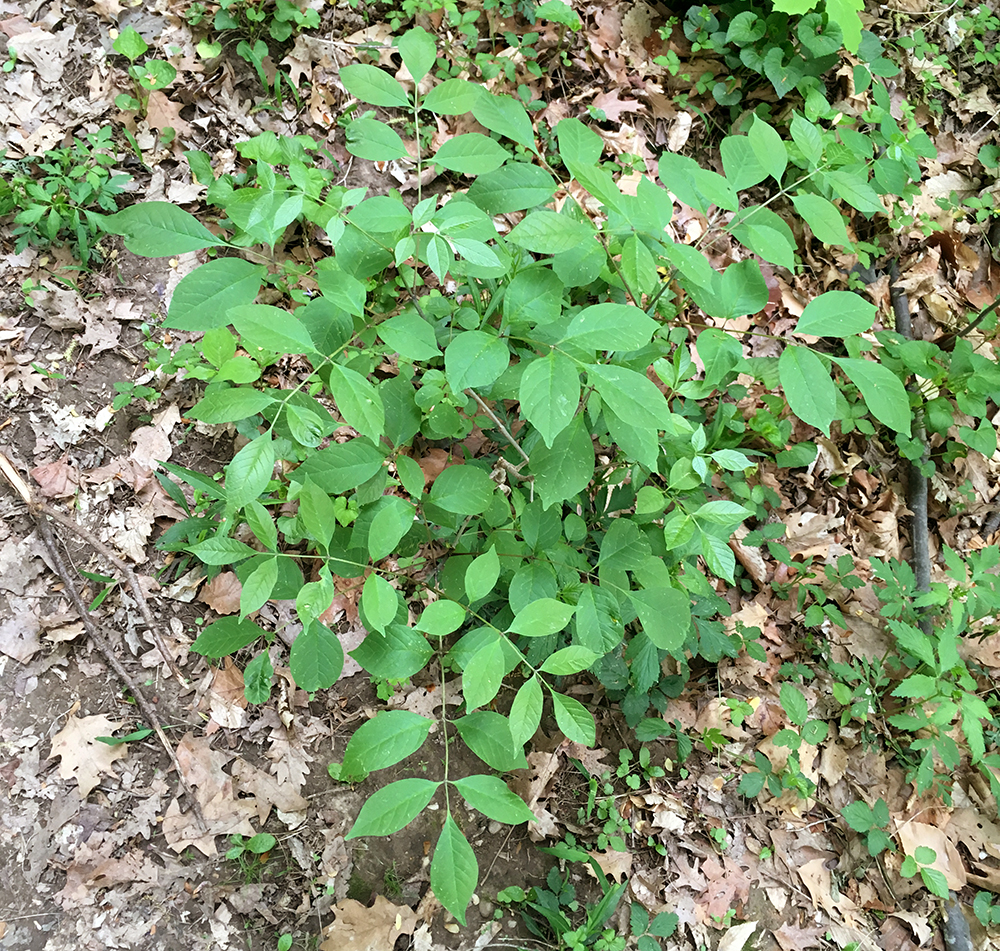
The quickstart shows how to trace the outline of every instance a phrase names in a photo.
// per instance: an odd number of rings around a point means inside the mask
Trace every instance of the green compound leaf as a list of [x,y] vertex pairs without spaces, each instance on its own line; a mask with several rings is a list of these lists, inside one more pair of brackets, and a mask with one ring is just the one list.
[[463,692],[467,710],[471,712],[491,702],[496,696],[502,683],[505,672],[504,653],[499,637],[497,635],[487,644],[475,652],[465,665],[463,672]]
[[486,511],[492,501],[495,485],[484,470],[471,465],[450,466],[442,471],[433,484],[430,493],[430,501],[441,509],[463,515],[476,515]]
[[437,842],[431,864],[430,883],[435,896],[463,927],[466,923],[466,911],[478,881],[478,865],[472,848],[449,813],[445,819],[444,826]]
[[228,312],[229,321],[241,336],[248,350],[254,347],[279,353],[302,354],[317,352],[308,331],[295,315],[278,307],[260,304],[249,304],[231,308]]
[[191,545],[188,550],[194,554],[204,563],[210,565],[227,565],[256,554],[254,550],[242,542],[228,537],[214,537]]
[[808,716],[808,705],[805,697],[801,690],[793,684],[786,682],[781,685],[779,699],[782,708],[793,725],[801,727],[805,723]]
[[409,98],[396,80],[384,71],[374,66],[363,64],[353,64],[340,68],[340,78],[346,89],[355,97],[375,106],[409,108]]
[[422,103],[423,107],[439,115],[463,115],[470,112],[479,94],[479,89],[478,85],[467,80],[459,79],[450,79],[433,88],[424,99]]
[[622,366],[593,364],[587,367],[588,378],[593,384],[602,398],[619,418],[638,428],[653,430],[664,429],[672,426],[668,404],[662,392],[642,373]]
[[580,743],[586,746],[592,746],[596,739],[596,728],[593,717],[587,709],[578,701],[555,691],[551,691],[553,709],[558,727],[569,740]]
[[290,669],[297,686],[309,692],[329,688],[339,679],[344,665],[343,649],[339,639],[334,632],[318,621],[311,621],[298,635],[293,643],[290,653]]
[[433,327],[414,311],[410,310],[393,317],[378,325],[378,332],[383,341],[408,360],[417,361],[429,360],[439,356],[441,352],[437,345]]
[[792,195],[792,201],[797,211],[803,217],[817,239],[823,243],[847,247],[851,243],[842,215],[832,203],[823,197],[807,193]]
[[418,750],[423,744],[432,725],[432,720],[407,711],[381,711],[372,719],[361,725],[350,738],[345,752],[342,769],[344,775],[359,776],[394,765]]
[[502,772],[524,767],[527,763],[520,744],[515,744],[508,719],[492,711],[477,710],[452,723],[470,750],[492,768]]
[[329,382],[331,391],[339,411],[347,423],[363,435],[367,436],[374,442],[378,442],[385,429],[385,412],[381,396],[372,384],[363,376],[353,369],[336,364],[331,364]]
[[819,429],[826,435],[830,436],[830,426],[836,415],[836,389],[828,370],[821,359],[811,350],[805,347],[790,345],[785,347],[778,360],[779,378],[790,407],[798,418]]
[[344,839],[351,839],[363,836],[385,836],[393,834],[408,825],[428,804],[441,784],[421,778],[406,778],[392,783],[378,790],[366,799],[353,826]]
[[519,395],[522,411],[540,433],[546,446],[551,448],[555,439],[571,422],[579,403],[581,389],[579,373],[571,358],[553,349],[547,356],[533,359],[522,374]]
[[535,486],[546,508],[570,498],[587,486],[594,474],[595,460],[593,444],[582,418],[579,414],[554,440],[551,448],[543,445],[536,446],[531,453],[531,470],[535,478]]
[[666,586],[660,586],[629,592],[629,597],[643,626],[644,631],[654,645],[675,655],[683,646],[687,638],[691,624],[691,609],[689,597],[678,589]]
[[452,393],[461,394],[467,388],[485,387],[495,382],[509,365],[510,355],[506,344],[494,335],[481,331],[473,330],[457,335],[447,347],[445,354],[445,370]]
[[243,447],[226,467],[226,485],[228,506],[233,509],[242,507],[262,494],[272,478],[275,459],[275,448],[269,433],[265,433]]
[[769,171],[758,158],[748,136],[737,135],[724,137],[720,144],[720,151],[726,178],[737,191],[745,189],[757,184],[768,177]]
[[263,559],[243,582],[240,597],[240,616],[241,620],[260,608],[270,598],[278,578],[278,557]]
[[476,176],[493,171],[503,165],[512,155],[497,142],[482,133],[466,133],[448,140],[440,147],[431,160],[435,164],[452,171],[471,176]]
[[777,214],[761,206],[753,206],[736,212],[728,228],[735,238],[751,250],[770,263],[785,267],[794,272],[796,243],[790,228]]
[[378,503],[378,508],[369,526],[368,541],[369,554],[373,561],[379,561],[393,553],[401,540],[413,526],[416,507],[398,496],[384,496]]
[[244,671],[244,696],[249,703],[262,704],[269,700],[271,684],[274,671],[267,649],[260,651],[247,665]]
[[586,242],[595,241],[595,231],[591,226],[564,215],[546,210],[538,210],[528,214],[507,236],[507,240],[532,252],[554,254],[568,251]]
[[466,620],[466,609],[460,604],[454,601],[443,599],[434,602],[427,606],[421,615],[415,629],[433,636],[443,637],[459,629]]
[[207,625],[191,646],[191,650],[206,657],[216,659],[230,655],[254,642],[264,632],[252,621],[240,620],[233,616],[229,616]]
[[541,686],[537,676],[533,676],[519,688],[512,705],[509,717],[510,728],[513,742],[520,746],[529,741],[538,729],[540,723],[543,706],[543,696]]
[[314,453],[290,475],[291,480],[301,482],[308,476],[320,487],[332,495],[338,495],[353,489],[371,479],[383,466],[384,453],[374,447],[368,440],[358,438],[345,443],[332,445],[327,448]]
[[833,357],[834,361],[842,368],[861,393],[869,410],[875,418],[894,431],[908,435],[911,431],[911,413],[909,399],[903,384],[893,372],[883,365],[859,358]]
[[537,147],[535,143],[531,121],[523,106],[511,96],[494,94],[481,87],[471,111],[475,118],[489,130],[505,136],[537,154]]
[[500,778],[495,776],[479,774],[466,777],[453,783],[470,807],[499,822],[514,825],[529,821],[537,821],[534,815],[521,798],[514,794]]
[[436,57],[436,41],[427,31],[420,27],[413,27],[397,39],[397,47],[409,74],[415,84],[420,82],[434,65]]
[[210,247],[224,247],[226,242],[216,237],[193,216],[169,202],[140,202],[104,219],[101,227],[110,233],[124,236],[126,249],[142,257],[160,257],[177,255]]
[[494,215],[529,209],[547,203],[554,193],[557,184],[545,170],[535,165],[517,162],[508,164],[492,172],[477,178],[468,191],[468,197],[488,214]]
[[464,581],[466,594],[471,603],[479,600],[491,593],[495,586],[500,574],[500,562],[494,545],[486,552],[475,558],[466,570]]
[[540,670],[557,676],[565,676],[588,669],[601,655],[585,647],[578,645],[570,645],[555,652],[545,659]]
[[210,388],[202,399],[186,413],[191,417],[211,424],[239,421],[258,414],[265,408],[275,402],[274,397],[267,393],[246,387],[235,387],[226,389]]
[[384,578],[377,574],[373,573],[366,579],[362,593],[361,605],[365,613],[365,617],[376,631],[384,631],[386,627],[394,618],[398,610],[398,599],[396,591]]
[[164,326],[169,328],[200,332],[222,327],[229,323],[227,312],[232,307],[252,304],[259,292],[266,269],[239,258],[226,257],[209,261],[185,276],[178,284],[172,296]]
[[641,348],[649,342],[658,325],[637,307],[614,303],[604,303],[586,307],[572,319],[561,342],[570,342],[585,349],[629,351]]
[[846,291],[828,291],[811,300],[804,309],[796,324],[795,332],[817,336],[843,337],[868,331],[874,322],[877,311],[877,307],[855,293]]
[[552,598],[540,598],[531,602],[517,614],[511,623],[507,632],[532,637],[540,637],[556,633],[564,629],[575,612],[575,606],[563,603]]
[[372,161],[389,161],[402,158],[408,154],[402,139],[393,129],[378,120],[367,118],[352,121],[347,130],[347,148],[350,153],[360,158]]

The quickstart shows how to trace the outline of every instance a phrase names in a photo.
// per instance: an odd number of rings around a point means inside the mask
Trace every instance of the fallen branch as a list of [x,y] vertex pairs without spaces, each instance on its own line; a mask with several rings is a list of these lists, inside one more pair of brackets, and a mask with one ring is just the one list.
[[156,710],[135,683],[94,622],[69,574],[48,520],[51,519],[69,528],[94,547],[123,571],[138,601],[145,620],[157,641],[157,646],[166,661],[184,684],[183,678],[159,639],[148,608],[133,572],[88,531],[82,528],[73,520],[35,499],[29,485],[21,477],[5,454],[0,453],[0,470],[16,492],[25,502],[36,526],[52,565],[63,584],[67,594],[81,618],[89,636],[134,698],[144,717],[156,734],[177,772],[180,783],[191,803],[200,828],[206,832],[208,828],[200,804],[188,784],[173,747],[166,736]]
[[[922,405],[918,405],[913,414],[913,437],[921,446],[921,458],[909,462],[907,504],[912,514],[911,523],[911,538],[913,567],[918,594],[930,591],[930,562],[928,516],[928,478],[923,470],[929,460],[929,453]],[[913,340],[912,328],[907,295],[895,285],[899,277],[898,264],[894,259],[890,269],[890,297],[894,314],[896,331],[907,340]],[[932,626],[931,619],[924,608],[918,611],[920,629],[926,634],[930,634]]]

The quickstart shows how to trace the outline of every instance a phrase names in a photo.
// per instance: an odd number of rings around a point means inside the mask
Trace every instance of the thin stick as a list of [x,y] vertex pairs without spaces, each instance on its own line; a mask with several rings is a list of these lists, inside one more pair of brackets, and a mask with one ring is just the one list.
[[504,425],[489,406],[470,387],[464,391],[467,396],[471,397],[494,423],[508,441],[517,451],[521,456],[525,462],[530,464],[530,459]]
[[0,452],[0,470],[28,506],[48,555],[90,637],[135,699],[142,713],[155,732],[178,774],[179,781],[190,801],[201,829],[206,832],[208,828],[199,802],[188,784],[175,752],[164,732],[155,709],[135,683],[94,623],[73,582],[62,558],[46,516],[53,517],[61,524],[66,524],[125,571],[139,596],[140,607],[145,607],[144,618],[149,617],[148,624],[152,620],[133,573],[100,543],[73,521],[34,499],[33,493],[4,454]]
[[[915,408],[913,416],[913,437],[922,446],[921,459],[910,461],[908,475],[908,493],[907,504],[912,513],[911,527],[912,558],[917,594],[930,591],[930,564],[928,510],[928,480],[923,467],[929,463],[929,454],[923,408],[921,403]],[[912,327],[907,294],[895,285],[899,276],[898,262],[893,260],[890,270],[890,298],[893,308],[896,331],[907,340],[913,340]],[[932,622],[926,609],[918,609],[918,625],[925,634],[931,634]],[[913,392],[913,384],[909,383],[908,390]]]
[[89,544],[122,572],[137,603],[141,614],[164,661],[183,687],[189,685],[167,649],[160,632],[154,621],[144,594],[132,569],[92,533],[80,525],[76,521],[35,498],[31,489],[21,478],[12,464],[4,454],[0,452],[0,470],[28,506],[33,516],[45,516],[68,528]]

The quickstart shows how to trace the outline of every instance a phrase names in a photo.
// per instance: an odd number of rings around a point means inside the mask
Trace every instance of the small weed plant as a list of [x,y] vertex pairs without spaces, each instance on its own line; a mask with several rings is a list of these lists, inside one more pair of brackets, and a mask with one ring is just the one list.
[[97,246],[103,233],[107,214],[118,211],[116,198],[131,179],[130,175],[113,172],[117,159],[110,126],[82,138],[74,138],[71,145],[48,151],[41,156],[16,160],[0,159],[0,218],[14,216],[11,234],[15,239],[15,250],[20,252],[30,245],[37,248],[71,244],[77,258],[86,266],[93,257],[102,258]]
[[[289,654],[292,677],[309,693],[332,687],[344,666],[341,642],[320,619],[338,593],[353,592],[368,636],[351,655],[375,681],[390,683],[435,672],[440,715],[383,709],[356,730],[329,774],[354,784],[419,752],[433,730],[443,747],[431,770],[388,783],[369,796],[348,836],[391,836],[438,800],[430,882],[436,896],[462,922],[479,877],[476,857],[459,824],[458,801],[501,823],[535,819],[498,774],[526,766],[525,752],[547,707],[567,739],[594,745],[595,718],[573,685],[598,682],[642,741],[672,732],[660,715],[687,683],[692,659],[712,663],[743,651],[765,659],[752,631],[729,630],[720,587],[746,582],[728,542],[742,524],[752,531],[744,540],[788,558],[766,517],[777,501],[758,465],[807,466],[818,451],[812,440],[792,442],[792,415],[829,438],[835,421],[871,434],[909,460],[922,455],[912,422],[917,406],[953,457],[996,451],[986,403],[1000,395],[1000,370],[961,339],[951,351],[883,329],[875,306],[846,287],[810,300],[776,356],[748,358],[728,322],[764,311],[770,294],[759,260],[795,273],[798,243],[784,215],[794,216],[800,233],[868,260],[880,249],[850,234],[913,220],[906,203],[932,146],[925,134],[892,118],[887,90],[870,72],[872,107],[855,123],[788,111],[779,125],[752,113],[721,144],[721,172],[668,152],[659,158],[659,180],[733,243],[735,262],[717,271],[697,247],[671,240],[672,197],[649,176],[625,189],[622,165],[602,163],[602,137],[577,118],[563,119],[541,143],[522,102],[457,77],[413,93],[377,66],[358,63],[340,70],[341,83],[358,101],[402,116],[416,137],[438,117],[472,114],[485,131],[454,136],[425,159],[466,187],[446,200],[418,193],[416,203],[334,184],[313,140],[263,134],[240,146],[247,172],[215,178],[207,155],[188,154],[218,213],[215,230],[168,202],[141,202],[113,216],[110,226],[136,254],[158,257],[203,250],[209,259],[178,283],[165,326],[203,335],[175,364],[206,385],[189,417],[236,429],[244,442],[218,481],[168,462],[161,482],[188,515],[163,535],[160,546],[218,570],[231,565],[242,583],[239,614],[207,624],[192,648],[209,659],[249,651],[244,675],[247,700],[265,703],[274,681],[267,633],[254,614],[270,598],[293,599],[301,627]],[[946,618],[931,636],[904,619],[894,628],[903,660],[891,688],[909,705],[896,727],[918,739],[915,780],[928,789],[938,761],[953,770],[960,748],[950,725],[961,723],[965,753],[976,763],[992,762],[972,718],[991,715],[955,650],[961,630],[993,604],[972,582],[989,574],[986,554],[953,564],[963,595],[933,588],[922,605]],[[789,748],[787,767],[776,776],[765,757],[741,788],[748,794],[814,791],[798,767],[797,750],[826,734],[791,677],[780,688],[788,725],[774,740]],[[566,881],[530,899],[567,948],[599,938],[624,886],[611,885],[583,928],[562,920]],[[409,154],[395,127],[368,114],[347,121],[347,149],[360,161],[387,162]],[[415,84],[436,67],[436,43],[415,27],[397,38],[399,54]],[[554,207],[553,198],[572,178],[602,206],[596,220],[569,196]],[[296,231],[310,245],[309,266],[287,262],[279,251]],[[286,355],[296,355],[303,372],[282,387],[268,369]],[[463,743],[483,765],[467,775],[455,771],[454,745]],[[430,477],[420,462],[445,445],[448,466]],[[696,332],[675,318],[694,305],[709,322]],[[647,948],[665,926],[635,915]],[[863,696],[845,679],[845,708],[854,709]],[[515,227],[499,234],[493,216],[517,215]],[[824,597],[815,620],[833,617]],[[255,302],[266,282],[272,303]]]
[[127,26],[113,42],[113,49],[128,60],[127,72],[132,84],[131,92],[119,94],[114,101],[118,108],[127,111],[133,111],[142,116],[146,115],[150,93],[168,87],[176,78],[176,68],[165,60],[144,57],[150,47],[133,26]]
[[[647,910],[637,903],[629,905],[628,932],[623,935],[607,923],[615,913],[626,888],[626,883],[616,885],[609,881],[595,860],[586,852],[576,847],[570,838],[553,848],[543,850],[559,858],[566,868],[554,867],[548,873],[545,886],[526,889],[512,885],[498,893],[498,902],[517,908],[529,932],[559,951],[624,951],[629,938],[640,951],[659,951],[663,946],[659,939],[672,937],[679,921],[674,913],[661,912],[651,919]],[[569,863],[589,863],[602,891],[602,897],[590,906],[578,899],[570,871],[578,865]]]
[[[273,68],[265,63],[270,54],[269,43],[284,44],[303,29],[317,29],[320,24],[319,14],[315,9],[303,8],[292,0],[274,0],[274,2],[256,3],[251,0],[221,0],[212,20],[213,35],[202,38],[197,45],[198,54],[205,59],[217,58],[226,46],[235,43],[235,53],[253,68],[264,89],[280,103],[285,91],[297,97],[297,92],[288,74]],[[188,10],[188,22],[193,26],[200,25],[208,13],[201,4],[195,4]]]

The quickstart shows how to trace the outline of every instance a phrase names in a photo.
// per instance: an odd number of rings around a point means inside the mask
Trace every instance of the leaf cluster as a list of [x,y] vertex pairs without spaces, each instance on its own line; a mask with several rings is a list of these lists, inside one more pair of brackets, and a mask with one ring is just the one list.
[[96,246],[104,232],[105,213],[117,212],[116,196],[122,193],[131,176],[113,171],[117,161],[111,130],[109,126],[82,138],[74,138],[71,145],[45,152],[43,156],[0,160],[0,217],[13,216],[11,234],[15,239],[15,250],[20,252],[30,245],[39,248],[71,243],[78,258],[85,266],[94,257],[102,257]]
[[[434,730],[445,750],[436,774],[399,779],[371,795],[350,835],[388,835],[412,821],[438,796],[444,818],[429,872],[434,893],[460,921],[478,880],[477,860],[461,828],[457,801],[501,822],[531,821],[531,813],[496,774],[519,768],[547,704],[562,734],[583,745],[596,742],[594,714],[569,689],[581,678],[595,678],[644,738],[686,682],[692,659],[764,653],[747,635],[723,625],[728,606],[711,580],[743,581],[729,538],[745,522],[757,532],[746,544],[779,544],[764,520],[777,497],[758,479],[757,460],[806,465],[817,452],[811,441],[789,447],[792,414],[829,436],[843,419],[911,446],[911,374],[932,373],[945,405],[981,409],[997,388],[958,346],[951,362],[874,330],[877,310],[856,293],[832,289],[809,302],[779,356],[748,358],[726,321],[762,312],[771,295],[758,259],[794,272],[798,245],[787,222],[768,205],[780,200],[822,242],[861,252],[847,225],[889,215],[920,175],[917,158],[933,151],[927,138],[897,125],[881,85],[864,131],[792,114],[781,127],[755,114],[720,146],[722,173],[669,153],[633,189],[622,166],[601,164],[601,135],[576,118],[562,119],[550,140],[540,140],[522,103],[457,77],[420,91],[437,58],[434,38],[414,27],[396,41],[415,93],[375,66],[359,63],[340,70],[345,89],[377,110],[401,110],[416,134],[436,116],[472,115],[485,130],[456,136],[421,158],[472,184],[446,201],[418,194],[416,203],[337,185],[314,140],[266,133],[240,145],[246,171],[216,178],[207,155],[187,153],[218,214],[212,228],[170,203],[144,202],[116,214],[110,226],[137,255],[162,256],[204,250],[210,259],[178,283],[165,325],[203,335],[181,362],[206,387],[188,417],[237,430],[244,442],[218,481],[169,463],[160,482],[187,514],[158,543],[217,570],[231,565],[242,585],[239,615],[208,624],[192,648],[210,659],[253,649],[245,674],[247,700],[262,704],[272,690],[272,639],[254,615],[272,597],[293,600],[301,627],[288,659],[294,681],[309,692],[329,688],[344,669],[341,642],[321,619],[339,593],[351,592],[368,636],[351,655],[374,679],[398,682],[440,665],[441,716],[384,710],[356,731],[330,775],[352,783],[419,753]],[[802,691],[786,682],[780,695],[790,726],[776,739],[790,749],[787,769],[775,776],[765,757],[743,791],[814,791],[797,766],[798,746],[821,741],[827,725],[810,719]],[[934,694],[915,666],[907,690],[974,714],[974,696],[944,637],[914,659],[933,668]],[[675,198],[706,216],[737,250],[732,264],[716,271],[698,249],[670,237]],[[387,161],[409,154],[399,134],[373,111],[347,121],[347,150],[360,160]],[[452,775],[448,750],[462,742],[485,766],[472,776]],[[277,253],[293,233],[309,245],[308,267],[282,261]],[[552,200],[572,179],[601,206],[596,217],[571,198]],[[420,464],[431,446],[448,446],[448,467],[429,477]],[[304,369],[286,384],[268,369],[290,356]],[[674,318],[697,307],[707,322],[691,331]],[[974,452],[989,448],[978,429],[960,435]],[[444,698],[461,674],[461,702],[453,714]],[[932,755],[948,754],[946,731],[937,731]],[[516,226],[499,232],[496,215],[516,215]],[[767,180],[776,194],[762,203],[754,190]],[[751,381],[765,396],[748,401]],[[272,303],[256,303],[266,283]],[[477,427],[487,443],[466,441]]]

